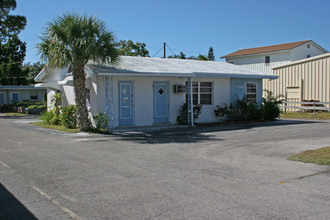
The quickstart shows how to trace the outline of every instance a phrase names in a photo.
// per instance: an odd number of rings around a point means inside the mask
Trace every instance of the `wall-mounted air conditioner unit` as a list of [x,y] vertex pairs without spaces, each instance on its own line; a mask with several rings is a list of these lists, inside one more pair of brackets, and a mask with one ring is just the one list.
[[187,86],[185,85],[174,85],[174,91],[173,89],[174,93],[186,93],[187,89]]

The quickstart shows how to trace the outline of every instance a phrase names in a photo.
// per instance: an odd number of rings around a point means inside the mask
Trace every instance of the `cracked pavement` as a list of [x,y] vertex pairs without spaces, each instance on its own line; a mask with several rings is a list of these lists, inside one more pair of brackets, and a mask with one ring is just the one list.
[[119,132],[109,136],[93,134],[69,134],[45,129],[28,124],[32,119],[15,118],[0,116],[0,219],[329,219],[330,213],[330,167],[291,161],[287,160],[290,155],[308,149],[314,149],[330,145],[330,121],[302,121],[296,120],[214,127],[189,128],[160,131]]

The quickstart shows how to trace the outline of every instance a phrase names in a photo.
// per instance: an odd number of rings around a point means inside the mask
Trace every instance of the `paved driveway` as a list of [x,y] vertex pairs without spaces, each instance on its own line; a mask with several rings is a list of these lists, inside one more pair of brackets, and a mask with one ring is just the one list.
[[290,121],[240,126],[229,126],[147,132],[124,132],[110,136],[79,134],[68,134],[44,129],[27,124],[24,120],[0,116],[0,219],[21,219],[24,215],[26,219],[195,219],[330,219],[330,167],[289,161],[285,159],[291,154],[306,150],[330,145],[330,121]]

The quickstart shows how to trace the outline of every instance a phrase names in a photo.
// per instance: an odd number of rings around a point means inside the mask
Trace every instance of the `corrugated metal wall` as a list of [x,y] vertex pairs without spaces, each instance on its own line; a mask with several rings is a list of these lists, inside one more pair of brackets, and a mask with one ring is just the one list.
[[[294,62],[292,64],[280,66],[273,69],[273,74],[280,76],[277,80],[264,80],[263,85],[264,85],[264,89],[272,91],[275,96],[281,95],[288,96],[288,101],[317,100],[324,102],[330,102],[330,53],[318,56],[300,61]],[[299,98],[297,98],[297,95],[291,95],[299,89]]]

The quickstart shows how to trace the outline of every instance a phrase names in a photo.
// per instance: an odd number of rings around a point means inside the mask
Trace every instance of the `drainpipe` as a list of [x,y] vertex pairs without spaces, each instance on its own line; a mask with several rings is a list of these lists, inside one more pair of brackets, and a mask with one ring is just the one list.
[[187,105],[188,113],[188,125],[194,126],[193,115],[193,100],[192,83],[192,78],[190,77],[188,77],[188,98],[187,102],[188,101]]

